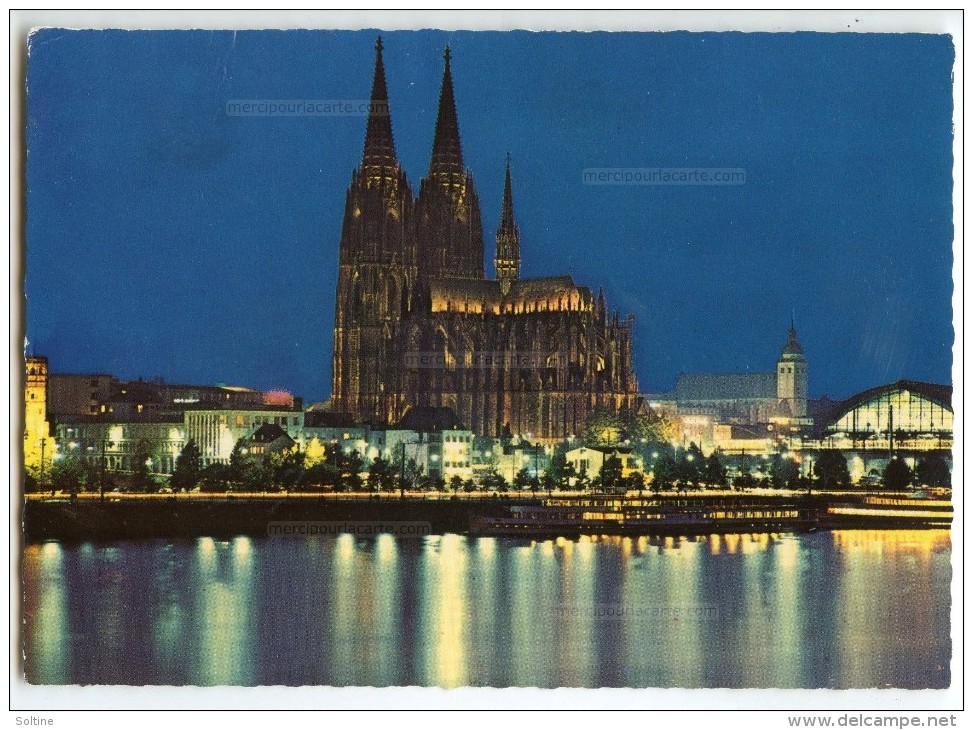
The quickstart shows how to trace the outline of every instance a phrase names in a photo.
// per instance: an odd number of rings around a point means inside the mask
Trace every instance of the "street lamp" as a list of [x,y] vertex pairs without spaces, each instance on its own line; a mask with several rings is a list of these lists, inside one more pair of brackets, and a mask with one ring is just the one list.
[[39,484],[42,484],[44,479],[45,462],[46,452],[45,453],[47,439],[43,436],[40,440],[41,450],[40,471]]

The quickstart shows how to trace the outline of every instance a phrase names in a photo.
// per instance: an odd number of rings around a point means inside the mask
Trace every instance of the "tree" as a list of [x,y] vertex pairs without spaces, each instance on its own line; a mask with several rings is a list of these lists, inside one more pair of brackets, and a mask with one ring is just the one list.
[[797,463],[787,454],[775,454],[770,465],[770,478],[772,486],[776,488],[795,487],[797,484],[799,476],[799,468]]
[[464,484],[462,477],[458,475],[451,476],[449,483],[449,487],[455,495],[463,488]]
[[242,489],[249,492],[264,491],[270,486],[274,484],[275,474],[274,455],[269,454],[261,458],[256,455],[248,454],[245,462],[246,466],[243,475]]
[[619,416],[605,408],[598,408],[588,414],[583,435],[583,443],[587,446],[606,446],[618,444],[622,439],[624,424]]
[[933,453],[924,456],[919,460],[916,470],[916,481],[921,485],[933,487],[951,487],[951,475],[948,463],[941,454]]
[[147,440],[142,439],[137,442],[135,453],[133,457],[133,470],[132,487],[135,492],[143,492],[148,491],[150,487],[155,485],[152,481],[150,473],[151,455],[150,445]]
[[474,492],[476,489],[476,485],[472,478],[469,478],[462,482],[464,483],[462,485],[464,491],[468,493]]
[[507,492],[509,488],[505,479],[495,470],[493,470],[484,476],[483,481],[483,488],[489,491],[498,492]]
[[640,495],[645,485],[645,475],[641,472],[636,471],[624,478],[623,483],[625,491],[638,491]]
[[597,478],[596,484],[599,489],[606,492],[613,491],[618,491],[620,487],[624,487],[623,478],[623,467],[621,459],[617,456],[613,455],[605,459],[602,465]]
[[201,470],[199,474],[199,483],[202,491],[209,492],[217,492],[226,491],[229,487],[232,481],[231,469],[229,465],[216,462],[208,465]]
[[170,482],[172,487],[179,489],[190,489],[196,486],[199,481],[201,468],[200,457],[200,450],[194,440],[190,438],[177,457],[173,473]]
[[424,471],[424,467],[417,462],[415,458],[410,457],[405,464],[405,485],[406,489],[413,489],[419,484],[423,477]]
[[814,467],[814,472],[821,488],[840,488],[849,486],[850,476],[846,459],[838,449],[825,449],[820,452]]
[[702,454],[701,450],[695,443],[691,443],[689,447],[677,463],[676,470],[676,476],[682,487],[693,486],[698,486],[701,478],[702,470],[705,465],[705,459]]
[[321,488],[329,488],[333,489],[339,480],[340,472],[338,468],[334,465],[325,461],[318,461],[309,467],[306,472],[304,481],[307,486],[313,486]]
[[702,479],[703,471],[705,467],[706,459],[701,449],[695,442],[691,442],[684,456],[684,461],[686,465],[684,469],[688,482],[694,486],[699,486]]
[[307,444],[304,451],[305,455],[305,466],[310,468],[324,460],[326,452],[325,447],[315,435]]
[[642,445],[664,443],[670,443],[676,436],[675,424],[666,416],[652,411],[635,410],[622,417],[622,435],[624,439],[630,440],[633,445]]
[[376,456],[370,466],[366,483],[368,490],[373,492],[394,490],[396,483],[396,477],[395,470],[391,463],[380,456]]
[[271,454],[268,460],[271,483],[278,488],[289,491],[299,487],[306,477],[305,454],[296,446],[277,453]]
[[667,450],[660,452],[659,456],[655,461],[653,472],[653,478],[652,487],[654,491],[658,491],[671,489],[677,477],[677,464],[671,453]]
[[726,486],[727,470],[723,463],[719,451],[715,451],[706,459],[702,474],[702,478],[705,483],[712,486]]
[[247,480],[248,474],[252,467],[252,462],[249,456],[245,439],[241,438],[235,443],[230,455],[228,476],[230,485],[241,485]]
[[513,482],[513,486],[516,491],[526,491],[530,486],[531,481],[527,469],[523,468],[516,473]]
[[579,475],[573,462],[566,462],[559,485],[561,489],[568,489],[576,485]]
[[345,491],[361,491],[363,486],[362,480],[360,475],[363,465],[362,459],[358,452],[352,449],[347,454],[337,450],[336,458],[340,472],[338,481],[336,488]]
[[748,454],[741,454],[736,461],[737,467],[738,475],[734,480],[734,486],[745,489],[751,488],[756,485],[756,480],[753,475],[754,461],[753,457]]
[[564,484],[566,480],[566,471],[569,465],[566,458],[567,449],[565,444],[559,444],[555,448],[552,454],[548,468],[545,474],[545,487],[551,489],[556,486]]
[[914,475],[912,470],[905,461],[898,457],[890,461],[883,471],[883,481],[886,488],[893,490],[898,490],[903,491],[908,489],[912,482]]
[[76,458],[64,458],[54,461],[51,471],[51,490],[66,492],[73,496],[80,490],[85,480],[85,470]]

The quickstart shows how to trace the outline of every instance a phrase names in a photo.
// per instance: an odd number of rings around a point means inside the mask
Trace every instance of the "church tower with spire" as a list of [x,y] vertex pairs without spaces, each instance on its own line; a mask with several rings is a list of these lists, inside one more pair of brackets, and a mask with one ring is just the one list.
[[421,183],[416,205],[418,254],[420,263],[420,277],[426,282],[435,278],[446,278],[482,280],[484,276],[484,252],[480,205],[471,174],[464,166],[454,95],[449,46],[444,51],[444,69],[432,152],[428,175]]
[[412,190],[397,158],[392,130],[383,56],[382,40],[379,36],[375,48],[376,55],[370,106],[361,165],[355,170],[347,193],[340,245],[334,340],[332,399],[335,410],[351,414],[358,420],[380,419],[389,412],[392,393],[387,392],[388,376],[386,372],[394,358],[393,340],[396,327],[411,305],[417,274],[417,255],[414,228]]
[[804,418],[807,414],[808,386],[808,376],[807,361],[804,354],[803,349],[798,341],[794,322],[792,317],[788,338],[777,364],[777,398],[780,415],[793,418]]
[[495,267],[497,279],[500,283],[501,292],[505,295],[509,293],[512,283],[520,278],[520,244],[519,231],[514,219],[510,161],[510,157],[508,153],[506,165],[505,184],[500,223],[496,233],[496,246]]

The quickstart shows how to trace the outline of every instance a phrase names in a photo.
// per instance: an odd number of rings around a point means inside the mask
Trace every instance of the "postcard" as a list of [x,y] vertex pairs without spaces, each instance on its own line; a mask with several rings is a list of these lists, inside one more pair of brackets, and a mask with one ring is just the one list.
[[21,675],[29,686],[850,690],[950,690],[959,675],[951,564],[957,539],[952,484],[960,478],[954,444],[954,75],[958,39],[946,32],[729,32],[717,30],[407,30],[394,23],[361,29],[231,29],[33,29],[26,63],[24,444],[18,504],[23,513]]

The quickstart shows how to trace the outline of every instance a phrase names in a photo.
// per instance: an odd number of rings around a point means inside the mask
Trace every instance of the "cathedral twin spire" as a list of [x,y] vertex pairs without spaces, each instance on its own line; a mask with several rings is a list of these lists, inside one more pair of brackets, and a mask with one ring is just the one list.
[[370,183],[376,183],[397,177],[398,167],[393,137],[382,51],[383,47],[381,37],[376,40],[376,59],[363,156],[362,168],[365,176]]
[[447,45],[444,52],[444,70],[429,173],[429,178],[435,181],[445,188],[462,188],[465,178],[458,122],[455,103],[450,63],[450,50]]
[[[469,211],[476,220],[473,228],[478,228],[479,212],[471,177],[464,166],[451,69],[451,52],[447,45],[444,52],[444,68],[431,158],[428,175],[429,182],[459,204],[475,205],[477,210]],[[383,56],[383,44],[380,36],[376,43],[376,58],[370,105],[362,163],[362,172],[369,185],[394,182],[400,173],[393,136]],[[520,265],[519,232],[514,221],[509,158],[508,154],[501,222],[496,234],[497,248],[495,263],[498,279],[509,282],[518,278]],[[469,253],[480,262],[471,261],[459,264],[461,269],[476,268],[482,277],[482,242],[478,248],[475,244]],[[449,274],[452,267],[445,263],[445,271],[439,273]],[[482,234],[475,230],[469,233],[475,238]]]

